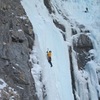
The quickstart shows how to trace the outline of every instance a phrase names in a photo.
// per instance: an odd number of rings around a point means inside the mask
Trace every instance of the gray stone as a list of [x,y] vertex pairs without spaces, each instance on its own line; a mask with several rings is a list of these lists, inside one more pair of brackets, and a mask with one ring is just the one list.
[[[38,98],[36,94],[36,92],[34,80],[31,74],[31,72],[32,64],[29,63],[29,59],[30,49],[31,51],[34,43],[34,32],[31,30],[33,29],[31,24],[25,13],[25,12],[21,4],[20,5],[20,0],[0,0],[0,37],[0,78],[2,78],[8,85],[16,90],[20,99],[16,99],[15,97],[15,100],[38,100]],[[25,16],[26,16],[26,19],[23,19],[20,17]],[[27,27],[25,26],[26,24],[27,26]]]
[[88,58],[89,50],[93,49],[93,45],[91,39],[87,36],[89,35],[82,34],[78,37],[77,41],[75,40],[73,40],[73,45],[75,52],[76,50],[77,56],[77,61],[79,69],[84,68],[85,65],[89,59]]

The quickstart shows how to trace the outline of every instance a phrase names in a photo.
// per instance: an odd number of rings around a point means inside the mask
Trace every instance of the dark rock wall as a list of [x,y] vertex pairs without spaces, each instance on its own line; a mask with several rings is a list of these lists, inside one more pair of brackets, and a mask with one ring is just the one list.
[[50,0],[44,0],[44,4],[47,8],[50,14],[55,13],[55,10],[54,12],[53,7]]
[[77,54],[77,59],[78,67],[79,69],[83,69],[86,64],[89,60],[88,58],[89,54],[89,50],[93,49],[93,45],[91,40],[88,35],[82,34],[78,37],[77,41],[75,40],[73,40],[73,47]]
[[[34,38],[35,38],[32,30],[32,26],[23,9],[23,8],[20,3],[20,0],[0,0],[0,78],[2,78],[8,85],[16,90],[20,96],[20,100],[38,100],[38,99],[35,93],[36,91],[35,87],[34,80],[32,77],[31,72],[31,68],[32,66],[30,62],[29,61],[29,55],[32,48],[34,42]],[[14,100],[16,100],[15,98]]]

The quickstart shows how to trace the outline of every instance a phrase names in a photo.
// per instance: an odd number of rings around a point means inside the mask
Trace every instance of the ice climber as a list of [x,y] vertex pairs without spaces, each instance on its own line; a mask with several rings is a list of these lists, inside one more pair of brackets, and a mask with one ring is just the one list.
[[52,52],[51,51],[47,51],[47,57],[48,61],[52,68],[52,66],[53,66],[51,61],[52,59],[51,60]]

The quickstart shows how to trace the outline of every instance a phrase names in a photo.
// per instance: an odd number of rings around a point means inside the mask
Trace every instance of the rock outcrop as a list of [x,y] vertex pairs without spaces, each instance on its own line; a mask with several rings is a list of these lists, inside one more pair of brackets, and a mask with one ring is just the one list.
[[82,34],[77,38],[77,42],[76,40],[73,40],[73,45],[75,52],[76,50],[77,56],[76,54],[77,58],[77,61],[79,69],[82,69],[86,64],[89,59],[88,60],[89,50],[93,49],[93,45],[91,39],[87,36],[89,35]]
[[[16,99],[16,96],[14,100],[38,100],[38,99],[35,92],[36,92],[34,80],[31,74],[31,68],[32,66],[30,62],[29,61],[29,55],[33,45],[34,41],[34,35],[32,30],[32,26],[27,16],[26,15],[24,10],[20,3],[20,0],[0,0],[0,78],[4,80],[8,85],[8,87],[10,87],[15,88],[13,89],[17,91],[18,98],[20,99]],[[4,98],[2,96],[0,100],[9,100],[10,97],[7,99]]]

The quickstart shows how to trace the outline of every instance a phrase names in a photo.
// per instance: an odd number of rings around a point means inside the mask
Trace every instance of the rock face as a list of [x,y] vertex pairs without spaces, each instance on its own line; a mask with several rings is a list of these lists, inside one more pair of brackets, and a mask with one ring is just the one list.
[[55,13],[55,11],[54,11],[50,0],[44,0],[44,3],[48,10],[50,14]]
[[82,34],[78,37],[77,41],[75,40],[73,40],[73,45],[75,52],[76,50],[77,56],[76,54],[77,58],[77,61],[79,69],[83,68],[89,59],[88,58],[89,50],[93,49],[93,45],[91,39],[87,36],[89,35]]
[[[20,3],[20,0],[0,0],[0,78],[2,78],[8,85],[10,87],[14,88],[17,92],[19,96],[19,99],[13,99],[16,100],[38,100],[38,99],[35,93],[36,91],[34,81],[33,77],[32,79],[31,71],[30,71],[32,66],[30,62],[29,61],[29,55],[33,45],[34,41],[34,35],[32,30],[32,26],[23,9],[23,8]],[[2,98],[2,100],[9,100],[9,97],[8,99]]]

